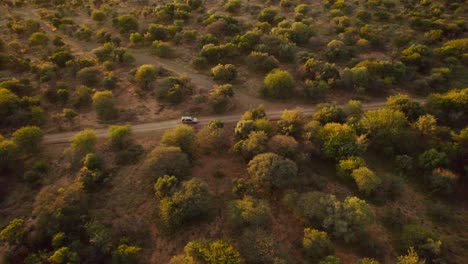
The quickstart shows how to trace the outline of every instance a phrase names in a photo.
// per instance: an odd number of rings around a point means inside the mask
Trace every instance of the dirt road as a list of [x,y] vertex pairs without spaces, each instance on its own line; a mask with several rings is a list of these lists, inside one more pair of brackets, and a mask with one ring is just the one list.
[[[179,119],[166,121],[131,125],[132,132],[136,134],[169,129],[181,124]],[[44,138],[44,144],[54,144],[67,143],[71,142],[72,137],[78,132],[74,131],[72,132],[68,132],[52,134],[46,134]],[[199,117],[199,124],[204,125],[213,120],[219,120],[225,123],[236,123],[240,118],[242,114],[237,114],[233,115],[211,116]],[[363,104],[363,110],[371,110],[384,107],[385,102],[374,102],[373,103]],[[273,110],[269,111],[266,108],[267,116],[270,120],[279,119],[283,110]],[[104,126],[95,129],[98,138],[106,138],[108,126]],[[314,107],[304,108],[303,111],[304,115],[309,116],[314,113],[315,109]]]

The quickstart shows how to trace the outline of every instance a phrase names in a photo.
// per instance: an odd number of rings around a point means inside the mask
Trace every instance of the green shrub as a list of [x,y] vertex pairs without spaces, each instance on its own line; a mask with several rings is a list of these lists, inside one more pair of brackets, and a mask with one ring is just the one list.
[[128,33],[137,31],[138,29],[139,24],[137,18],[134,16],[129,14],[125,14],[118,17],[113,20],[113,25],[122,33]]
[[111,120],[116,118],[117,116],[117,111],[115,107],[114,98],[113,93],[110,91],[98,91],[92,96],[93,105],[95,109],[99,119],[104,120]]
[[135,79],[140,83],[141,87],[145,89],[149,89],[151,84],[152,83],[156,80],[157,74],[156,70],[154,66],[149,64],[145,64],[140,66],[135,73]]
[[223,65],[222,64],[218,64],[218,65],[212,68],[211,70],[212,76],[215,81],[218,81],[224,83],[228,83],[233,81],[237,76],[237,70],[235,66],[231,64],[227,64]]
[[173,50],[169,44],[168,43],[157,40],[155,40],[152,44],[151,49],[152,53],[159,57],[164,58],[168,58],[172,56],[173,54]]
[[41,32],[34,32],[29,38],[28,44],[31,46],[47,46],[49,39],[46,34],[45,34]]
[[167,146],[158,146],[147,156],[145,164],[150,168],[152,175],[156,178],[160,177],[164,175],[173,175],[178,178],[182,178],[190,173],[190,164],[188,159],[187,154],[183,153],[179,147]]
[[264,73],[269,72],[278,67],[279,63],[277,59],[273,56],[272,56],[267,53],[253,51],[247,56],[246,61],[247,67],[251,70],[252,70],[259,73]]
[[291,97],[293,95],[294,87],[295,86],[293,77],[287,71],[279,70],[274,70],[265,77],[264,82],[263,94],[268,97],[276,98],[279,99],[283,99]]
[[77,72],[77,77],[83,85],[90,86],[94,86],[100,83],[100,81],[102,78],[102,74],[101,70],[95,67],[85,67]]
[[352,171],[351,175],[355,181],[358,187],[359,191],[360,191],[368,195],[376,190],[376,189],[382,182],[382,180],[372,171],[366,167],[360,167]]
[[44,135],[43,131],[39,127],[35,126],[25,126],[15,131],[12,135],[12,139],[19,148],[23,153],[34,153],[40,151],[40,145],[43,139]]

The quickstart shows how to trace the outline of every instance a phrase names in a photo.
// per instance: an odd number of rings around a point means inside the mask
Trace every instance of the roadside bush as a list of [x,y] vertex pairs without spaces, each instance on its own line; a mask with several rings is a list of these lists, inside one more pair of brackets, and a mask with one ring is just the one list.
[[95,152],[95,149],[97,141],[97,136],[95,131],[91,129],[85,129],[78,133],[73,136],[71,144],[71,148],[74,152],[80,156],[85,156],[86,154]]
[[104,120],[111,120],[116,118],[117,116],[117,109],[115,108],[114,97],[112,92],[110,91],[98,91],[92,96],[93,105],[95,109],[99,119]]
[[224,129],[224,127],[212,126],[208,125],[201,128],[198,132],[196,136],[196,141],[197,149],[203,154],[207,154],[215,152],[222,151],[228,143],[228,138]]
[[261,185],[274,188],[282,188],[293,182],[297,175],[298,168],[296,164],[292,161],[288,159],[273,153],[264,153],[256,156],[248,163],[248,172],[250,177],[256,182]]
[[40,145],[42,141],[44,134],[40,128],[36,126],[25,126],[15,131],[12,135],[12,139],[22,152],[29,154],[38,152],[40,149]]
[[323,104],[319,104],[313,116],[314,120],[320,121],[319,122],[323,125],[329,123],[335,122],[336,123],[341,123],[346,121],[346,115],[344,111],[340,108],[335,105],[325,103]]
[[268,139],[268,135],[263,131],[251,131],[246,140],[241,140],[234,145],[233,150],[237,153],[241,155],[246,161],[251,160],[255,156],[262,153],[266,152],[267,148]]
[[237,48],[234,44],[228,43],[229,44],[218,45],[210,44],[204,45],[200,52],[200,56],[206,59],[207,62],[212,63],[225,63],[233,60],[237,57],[238,53]]
[[235,66],[231,64],[227,64],[223,65],[222,64],[218,64],[218,65],[212,68],[211,71],[212,76],[214,80],[223,83],[229,83],[233,81],[234,81],[237,76],[237,70]]
[[110,126],[107,133],[107,138],[111,146],[114,150],[122,150],[128,147],[132,144],[132,134],[130,126],[126,125],[117,125],[113,126]]
[[267,224],[271,217],[270,208],[267,201],[254,198],[250,196],[245,196],[239,200],[235,200],[230,203],[228,209],[228,214],[229,220],[233,225],[237,227],[254,226],[261,226]]
[[327,233],[325,232],[310,228],[304,228],[303,244],[303,250],[307,256],[317,260],[334,253],[333,245],[329,238]]
[[278,132],[285,135],[291,136],[297,139],[299,139],[300,136],[302,132],[302,128],[304,120],[303,114],[301,109],[297,109],[295,110],[284,110],[280,119],[277,123]]
[[158,146],[147,156],[145,164],[150,168],[152,175],[156,178],[160,177],[164,175],[173,175],[180,179],[189,174],[191,166],[188,159],[187,154],[183,153],[179,147],[167,146]]
[[178,147],[185,153],[190,157],[193,157],[196,137],[195,131],[191,126],[182,124],[184,125],[179,125],[172,129],[166,130],[162,136],[161,143],[167,146],[171,146]]

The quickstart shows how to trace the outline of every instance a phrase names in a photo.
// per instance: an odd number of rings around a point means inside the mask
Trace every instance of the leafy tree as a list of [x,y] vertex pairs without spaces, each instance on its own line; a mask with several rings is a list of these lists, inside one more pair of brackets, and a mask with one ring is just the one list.
[[153,176],[157,178],[166,175],[173,175],[180,178],[189,174],[190,170],[190,164],[188,159],[187,154],[183,153],[179,147],[167,146],[158,146],[149,154],[146,160],[146,164],[150,169]]
[[294,110],[284,110],[280,119],[277,123],[277,126],[280,133],[286,135],[292,136],[296,138],[297,138],[301,135],[303,122],[303,114],[301,109],[298,109]]
[[103,160],[99,156],[94,153],[89,153],[84,157],[83,162],[83,166],[88,168],[89,169],[94,171],[103,169]]
[[263,131],[251,131],[247,139],[241,140],[234,145],[234,151],[244,157],[245,160],[249,160],[258,154],[266,152],[267,148],[268,139],[268,135]]
[[303,248],[306,255],[312,258],[316,259],[320,259],[324,257],[334,253],[333,245],[329,238],[327,233],[325,232],[310,228],[305,228],[304,231],[303,243]]
[[159,212],[159,216],[163,229],[169,232],[175,231],[179,227],[188,222],[203,216],[211,210],[213,198],[207,184],[195,178],[182,183],[181,189],[177,191],[170,197],[164,198],[160,201]]
[[42,130],[36,126],[25,126],[15,131],[12,135],[12,139],[21,150],[26,153],[33,153],[39,151],[40,145],[42,141],[44,135]]
[[132,246],[125,244],[120,244],[116,250],[112,253],[112,263],[117,264],[134,264],[139,263],[139,257],[138,255],[142,248],[136,246]]
[[382,182],[382,180],[372,171],[366,167],[360,167],[352,171],[351,175],[355,181],[360,191],[363,192],[368,195],[374,191]]
[[21,243],[22,243],[24,237],[26,233],[25,234],[24,220],[22,219],[16,218],[12,220],[11,220],[7,226],[2,230],[0,232],[0,239],[7,242],[11,245],[15,245]]
[[266,116],[266,114],[263,103],[254,108],[249,110],[244,113],[240,120],[253,120],[264,119]]
[[268,149],[272,152],[285,157],[288,158],[295,158],[293,157],[297,154],[298,148],[298,143],[293,137],[284,135],[275,135],[269,140],[268,145]]
[[433,259],[435,260],[440,257],[442,242],[438,239],[436,235],[429,230],[420,225],[414,224],[409,224],[404,226],[401,234],[400,243],[402,250],[408,250],[413,247],[418,254],[429,259]]
[[72,139],[71,148],[76,152],[74,153],[82,154],[83,156],[87,154],[87,153],[91,153],[95,151],[95,147],[97,142],[97,136],[95,131],[91,129],[86,129],[74,135]]
[[181,150],[189,155],[189,158],[193,154],[194,150],[196,135],[194,130],[192,126],[186,125],[179,125],[174,128],[169,130],[166,130],[163,135],[161,141],[164,145],[171,146],[179,147]]
[[258,226],[264,225],[270,220],[271,216],[270,208],[266,200],[261,200],[254,198],[250,196],[244,196],[242,199],[233,201],[231,203],[229,206],[228,213],[230,221],[235,225],[239,227],[243,227],[247,225]]
[[126,125],[115,125],[117,126],[113,126],[109,127],[107,135],[108,140],[113,149],[117,150],[121,150],[127,147],[131,144],[132,140],[131,135],[132,137],[132,134],[130,126]]
[[154,82],[157,76],[156,70],[154,66],[153,65],[145,64],[146,65],[141,65],[138,69],[135,74],[135,79],[139,82],[142,87],[142,88],[147,89],[149,88],[152,82]]
[[110,91],[98,91],[92,96],[93,105],[99,118],[103,120],[110,120],[116,117],[117,114],[115,106],[113,93]]
[[215,81],[218,81],[224,83],[229,83],[233,81],[237,76],[237,70],[235,66],[231,64],[227,64],[223,65],[224,64],[218,64],[218,65],[212,68],[211,71],[212,76]]
[[324,127],[320,129],[318,137],[322,143],[321,142],[321,146],[324,156],[328,158],[337,160],[344,159],[351,156],[354,156],[360,152],[361,150],[356,133],[351,127],[346,124],[328,123]]
[[77,253],[73,251],[68,247],[61,247],[61,248],[55,251],[48,259],[48,261],[54,264],[63,264],[68,263],[72,264],[75,263],[79,263],[79,257]]
[[266,76],[264,80],[264,88],[263,92],[265,96],[280,99],[290,98],[293,94],[295,83],[294,85],[294,80],[290,73],[286,71],[275,69]]
[[94,21],[101,22],[105,20],[106,16],[105,12],[104,12],[100,10],[93,10],[92,14],[91,12],[91,17]]
[[292,181],[296,178],[298,169],[296,164],[292,161],[288,159],[273,153],[265,153],[255,156],[248,164],[248,171],[249,175],[253,180],[259,184],[269,186],[276,188],[282,188],[288,185],[288,183]]
[[1,115],[3,119],[4,118],[11,114],[19,107],[20,99],[19,97],[10,91],[4,88],[0,88],[0,117]]
[[160,176],[154,186],[154,187],[156,194],[159,198],[159,199],[163,199],[165,197],[170,197],[176,190],[176,188],[178,184],[178,179],[174,176],[165,175],[161,177]]

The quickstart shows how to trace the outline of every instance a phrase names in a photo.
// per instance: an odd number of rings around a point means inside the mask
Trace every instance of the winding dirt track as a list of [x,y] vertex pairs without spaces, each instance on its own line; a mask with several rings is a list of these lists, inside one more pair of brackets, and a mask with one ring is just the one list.
[[[133,133],[138,134],[164,130],[172,128],[180,124],[180,120],[172,120],[140,124],[136,124],[131,126]],[[46,134],[44,138],[44,144],[54,144],[67,143],[71,142],[72,137],[78,132],[76,131],[72,132],[68,132],[52,134]],[[204,125],[213,120],[219,120],[225,123],[234,123],[238,121],[242,115],[240,114],[233,115],[209,116],[199,118],[199,124]],[[386,102],[372,102],[374,103],[363,104],[363,110],[372,110],[384,107]],[[279,119],[283,110],[275,110],[269,111],[266,108],[267,116],[270,120]],[[95,129],[98,138],[106,138],[108,126]],[[302,108],[304,115],[312,115],[315,111],[315,107],[308,108]]]

